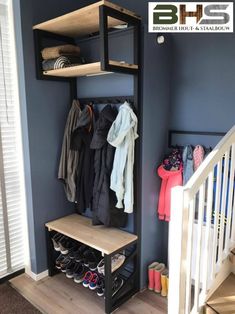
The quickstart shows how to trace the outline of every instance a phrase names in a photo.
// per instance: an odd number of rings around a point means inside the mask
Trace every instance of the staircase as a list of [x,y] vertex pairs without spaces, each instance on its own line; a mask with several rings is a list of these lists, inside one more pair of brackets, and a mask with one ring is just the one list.
[[225,314],[234,314],[235,312],[235,276],[234,274],[230,274],[214,293],[212,295],[207,301],[204,309],[204,313],[207,314],[218,314],[216,313]]
[[[235,171],[235,125],[225,136],[207,157],[185,186],[172,188],[171,205],[171,216],[169,236],[169,258],[170,280],[168,304],[168,314],[193,314],[202,313],[206,303],[221,284],[229,275],[233,271],[233,267],[229,259],[230,253],[235,246],[235,203],[234,199],[235,181],[234,173]],[[209,303],[207,305],[208,311],[211,310]],[[235,313],[235,306],[234,311],[229,313]]]

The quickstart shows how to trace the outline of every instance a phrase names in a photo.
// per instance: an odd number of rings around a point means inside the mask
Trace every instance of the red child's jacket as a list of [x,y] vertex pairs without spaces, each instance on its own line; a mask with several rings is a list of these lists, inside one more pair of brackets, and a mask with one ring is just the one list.
[[182,177],[182,169],[183,171],[182,165],[179,170],[173,171],[165,170],[162,164],[158,169],[158,174],[159,176],[162,180],[159,198],[158,205],[158,211],[159,219],[161,220],[170,221],[171,198],[171,189],[176,186],[182,186],[183,182]]

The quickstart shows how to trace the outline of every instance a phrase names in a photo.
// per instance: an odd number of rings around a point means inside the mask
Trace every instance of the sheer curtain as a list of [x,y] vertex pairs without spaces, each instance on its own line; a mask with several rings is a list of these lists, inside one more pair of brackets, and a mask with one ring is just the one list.
[[20,143],[20,132],[19,123],[20,119],[16,80],[17,72],[14,58],[14,38],[11,26],[11,4],[9,0],[0,0],[0,278],[24,267],[25,260],[24,253],[25,244],[24,239],[23,220],[24,204],[23,199],[22,176],[22,161],[20,156],[22,155]]

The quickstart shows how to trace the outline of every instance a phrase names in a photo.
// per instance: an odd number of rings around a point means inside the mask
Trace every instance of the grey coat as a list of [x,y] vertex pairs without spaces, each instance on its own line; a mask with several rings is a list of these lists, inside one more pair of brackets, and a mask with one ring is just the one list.
[[67,199],[71,202],[75,202],[76,198],[76,183],[77,177],[76,173],[79,161],[79,151],[74,151],[70,149],[72,132],[76,129],[78,121],[80,117],[81,113],[80,105],[78,100],[74,100],[70,109],[65,128],[64,134],[61,154],[59,166],[58,177],[63,183]]

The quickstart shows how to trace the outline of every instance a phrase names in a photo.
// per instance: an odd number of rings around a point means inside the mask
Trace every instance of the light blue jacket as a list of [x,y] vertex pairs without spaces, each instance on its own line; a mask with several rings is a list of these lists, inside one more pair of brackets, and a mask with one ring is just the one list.
[[107,140],[110,144],[116,148],[111,176],[110,188],[116,193],[117,201],[116,208],[123,208],[123,199],[124,201],[125,213],[132,213],[133,211],[134,196],[133,189],[133,176],[134,154],[134,143],[136,138],[138,138],[137,129],[137,118],[130,106],[126,101],[124,104],[120,106],[118,115],[116,119],[113,123],[109,131],[108,135]]

